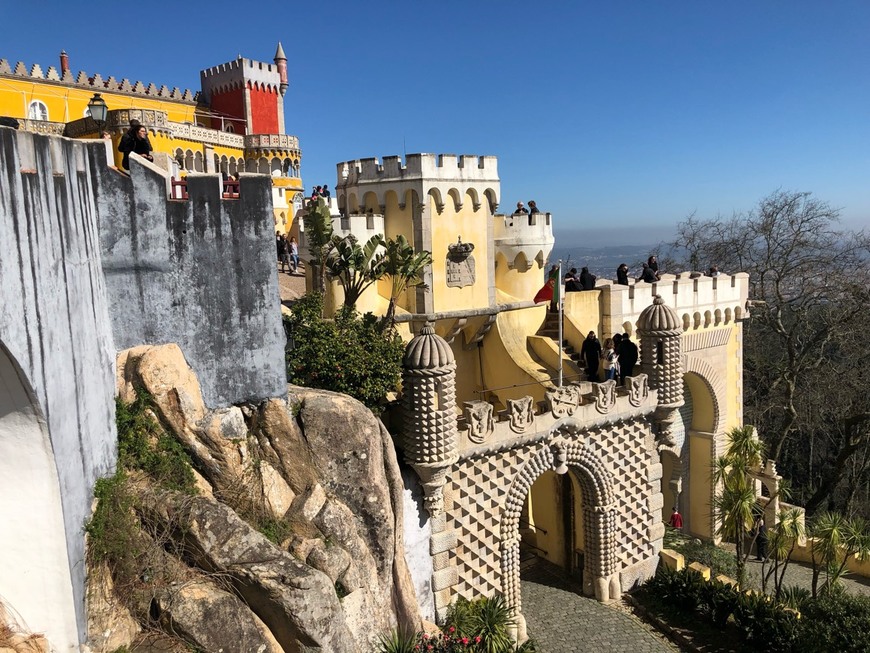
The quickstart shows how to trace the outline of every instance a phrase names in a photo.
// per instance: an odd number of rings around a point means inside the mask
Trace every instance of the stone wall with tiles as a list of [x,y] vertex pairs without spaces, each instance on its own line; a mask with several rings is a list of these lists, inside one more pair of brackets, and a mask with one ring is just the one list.
[[[582,459],[594,460],[594,472],[579,470],[577,476],[586,476],[590,495],[606,485],[608,498],[599,505],[584,492],[584,521],[588,521],[586,592],[606,601],[653,573],[664,532],[661,520],[662,496],[660,490],[661,466],[650,418],[656,406],[657,393],[647,387],[645,375],[628,380],[627,388],[618,393],[614,382],[566,387],[549,397],[549,405],[537,414],[530,401],[518,401],[500,416],[488,413],[483,405],[467,406],[467,413],[484,412],[482,417],[469,416],[465,422],[460,459],[449,469],[444,489],[444,512],[431,520],[430,552],[433,560],[433,584],[437,616],[442,620],[450,603],[457,597],[473,598],[502,592],[520,619],[519,568],[505,559],[519,544],[519,532],[509,516],[518,509],[509,503],[524,500],[531,483],[547,468],[558,470],[560,451],[568,468],[576,469]],[[601,576],[608,585],[603,597],[590,576]],[[595,513],[607,512],[606,528],[597,529]],[[591,561],[600,560],[599,570]]]

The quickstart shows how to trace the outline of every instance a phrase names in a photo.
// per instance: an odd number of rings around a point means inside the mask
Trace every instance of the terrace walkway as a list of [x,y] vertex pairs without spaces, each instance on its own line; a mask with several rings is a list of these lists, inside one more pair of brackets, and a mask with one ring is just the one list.
[[563,570],[539,559],[524,569],[521,575],[522,607],[529,633],[537,641],[539,653],[571,653],[588,651],[598,653],[672,653],[679,650],[652,628],[628,613],[583,596],[578,586],[564,576]]

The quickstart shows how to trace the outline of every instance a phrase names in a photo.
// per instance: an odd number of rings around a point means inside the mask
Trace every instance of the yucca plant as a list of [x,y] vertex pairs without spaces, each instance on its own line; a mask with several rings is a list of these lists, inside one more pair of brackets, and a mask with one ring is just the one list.
[[480,602],[472,621],[475,636],[481,637],[480,649],[486,653],[509,653],[514,650],[514,644],[509,631],[515,622],[507,604],[502,595],[496,595]]
[[404,633],[397,630],[393,630],[387,633],[382,633],[378,637],[376,653],[417,653],[419,650],[419,644],[421,637],[421,633]]

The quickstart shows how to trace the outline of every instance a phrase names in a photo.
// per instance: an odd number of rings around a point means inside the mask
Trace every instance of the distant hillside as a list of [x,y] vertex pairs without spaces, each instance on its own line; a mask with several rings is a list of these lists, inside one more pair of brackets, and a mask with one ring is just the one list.
[[562,259],[564,272],[574,266],[579,270],[585,266],[596,276],[607,279],[615,279],[617,267],[622,263],[626,263],[635,276],[640,272],[641,263],[647,260],[651,253],[658,253],[656,245],[619,245],[599,247],[561,247],[557,245],[551,254],[550,261],[554,263]]

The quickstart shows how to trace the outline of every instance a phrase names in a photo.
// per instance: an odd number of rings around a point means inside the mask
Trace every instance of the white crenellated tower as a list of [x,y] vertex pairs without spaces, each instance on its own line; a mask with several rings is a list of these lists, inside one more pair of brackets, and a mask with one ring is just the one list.
[[[403,161],[397,156],[346,161],[337,165],[338,180],[335,192],[339,219],[333,220],[343,233],[353,233],[361,242],[382,224],[382,232],[388,239],[403,234],[417,251],[430,251],[434,262],[425,274],[425,286],[406,293],[399,301],[399,312],[426,314],[449,312],[459,306],[472,311],[490,309],[501,303],[528,301],[540,286],[542,270],[554,244],[551,214],[501,215],[496,213],[500,200],[500,184],[497,158],[493,156],[438,154],[410,154]],[[377,313],[381,307],[377,301],[363,301],[362,306]]]

